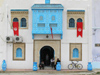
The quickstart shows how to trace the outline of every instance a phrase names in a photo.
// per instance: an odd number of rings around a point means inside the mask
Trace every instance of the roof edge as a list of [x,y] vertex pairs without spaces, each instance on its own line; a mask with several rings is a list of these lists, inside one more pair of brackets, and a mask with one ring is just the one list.
[[11,9],[11,11],[28,11],[28,9]]
[[67,12],[85,12],[85,10],[67,10]]

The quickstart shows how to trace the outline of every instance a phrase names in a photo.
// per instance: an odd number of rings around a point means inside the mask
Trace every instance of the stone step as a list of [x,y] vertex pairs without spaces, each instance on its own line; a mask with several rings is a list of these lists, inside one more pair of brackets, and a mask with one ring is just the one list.
[[44,67],[44,70],[53,70],[53,68],[51,67]]

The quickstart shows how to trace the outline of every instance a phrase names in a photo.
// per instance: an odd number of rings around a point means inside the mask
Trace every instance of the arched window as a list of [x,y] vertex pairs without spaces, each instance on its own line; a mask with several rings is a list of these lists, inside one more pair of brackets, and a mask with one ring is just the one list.
[[26,20],[27,19],[23,18],[21,20],[21,27],[26,27]]
[[16,57],[22,57],[22,49],[21,48],[17,48],[16,51]]
[[83,19],[79,18],[78,17],[77,22],[82,22],[82,20]]
[[18,18],[14,18],[13,21],[14,22],[18,22]]
[[79,50],[76,48],[74,48],[73,51],[73,58],[79,58]]
[[69,27],[75,27],[75,21],[72,17],[69,21]]
[[43,21],[43,16],[40,16],[40,21]]
[[55,21],[55,16],[52,16],[52,21]]

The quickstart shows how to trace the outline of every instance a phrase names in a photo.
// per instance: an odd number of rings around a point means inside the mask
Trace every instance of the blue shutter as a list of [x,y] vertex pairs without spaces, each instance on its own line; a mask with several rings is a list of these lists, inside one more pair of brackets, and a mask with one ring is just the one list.
[[76,48],[74,48],[73,51],[73,58],[79,58],[79,50]]
[[16,57],[22,57],[22,49],[21,48],[17,48],[16,53]]

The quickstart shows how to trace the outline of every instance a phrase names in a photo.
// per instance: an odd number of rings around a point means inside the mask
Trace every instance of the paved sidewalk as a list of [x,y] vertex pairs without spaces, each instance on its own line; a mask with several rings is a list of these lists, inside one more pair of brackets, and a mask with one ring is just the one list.
[[97,75],[93,73],[81,73],[83,72],[79,73],[40,73],[28,72],[23,73],[25,72],[21,73],[0,73],[0,75]]
[[88,71],[84,69],[82,70],[63,70],[59,71],[53,70],[44,70],[32,71],[32,69],[25,69],[21,70],[23,69],[19,70],[13,69],[8,69],[8,70],[4,72],[2,71],[0,71],[0,75],[96,75],[96,72],[100,71],[100,70],[96,71],[98,70],[92,71]]

